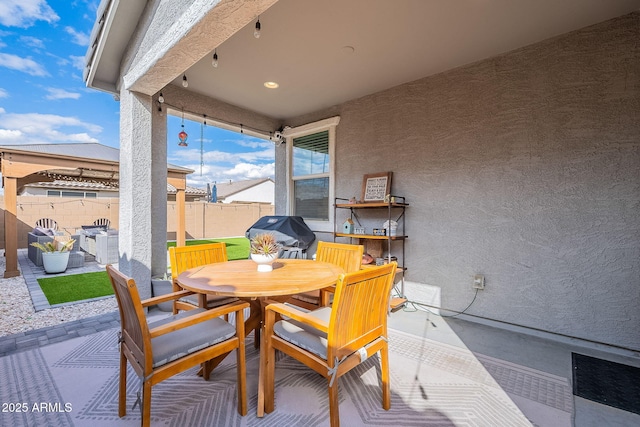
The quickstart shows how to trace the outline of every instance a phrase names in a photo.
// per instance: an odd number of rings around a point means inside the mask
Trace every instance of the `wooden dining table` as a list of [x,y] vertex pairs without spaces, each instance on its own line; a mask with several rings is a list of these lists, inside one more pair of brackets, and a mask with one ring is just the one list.
[[[250,314],[245,323],[245,334],[249,334],[253,329],[258,337],[264,320],[264,308],[271,302],[284,302],[292,295],[316,290],[335,285],[340,274],[345,273],[342,268],[334,264],[304,259],[279,259],[272,264],[274,270],[267,272],[258,272],[256,263],[251,260],[240,260],[209,264],[186,270],[177,277],[178,284],[185,289],[201,294],[204,299],[206,295],[233,296],[250,302]],[[264,416],[264,400],[262,384],[259,385],[257,416]],[[265,358],[264,345],[260,345],[260,373],[264,368]]]

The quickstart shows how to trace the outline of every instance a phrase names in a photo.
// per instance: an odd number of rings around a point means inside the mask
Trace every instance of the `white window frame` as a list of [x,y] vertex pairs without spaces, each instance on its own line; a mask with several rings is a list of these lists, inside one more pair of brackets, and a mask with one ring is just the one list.
[[[327,212],[327,221],[304,219],[311,230],[321,232],[334,232],[333,206],[335,195],[335,158],[336,128],[340,120],[340,116],[335,116],[330,118],[293,128],[287,128],[282,132],[285,138],[287,155],[286,168],[287,197],[286,208],[288,215],[294,215],[293,190],[293,139],[299,137],[321,132],[328,131],[329,135],[329,169],[328,174],[323,175],[319,174],[312,176],[328,176],[329,180],[329,190]],[[306,177],[296,177],[299,179]]]

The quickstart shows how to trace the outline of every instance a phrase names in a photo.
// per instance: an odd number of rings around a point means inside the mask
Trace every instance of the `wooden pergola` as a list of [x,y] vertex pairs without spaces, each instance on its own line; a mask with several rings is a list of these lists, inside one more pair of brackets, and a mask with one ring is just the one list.
[[[2,146],[0,150],[0,169],[4,191],[5,209],[4,219],[6,268],[4,274],[5,278],[14,277],[20,275],[17,264],[18,237],[17,232],[17,195],[24,185],[36,182],[50,182],[56,180],[70,180],[84,182],[97,182],[117,187],[119,179],[119,162],[114,160],[100,159],[67,155],[46,151],[29,150],[19,146]],[[177,245],[185,245],[185,201],[186,175],[194,171],[176,166],[168,166],[167,177],[167,182],[176,188],[177,216]]]

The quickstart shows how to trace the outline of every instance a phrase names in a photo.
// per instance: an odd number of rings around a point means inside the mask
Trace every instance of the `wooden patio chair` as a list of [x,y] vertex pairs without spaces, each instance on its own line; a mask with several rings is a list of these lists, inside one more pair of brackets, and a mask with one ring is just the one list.
[[[339,426],[338,378],[374,354],[380,351],[382,400],[382,407],[387,411],[390,407],[390,395],[387,324],[390,294],[397,264],[392,262],[388,264],[341,275],[336,286],[334,301],[332,307],[322,307],[310,312],[304,312],[288,305],[278,303],[267,305],[265,312],[265,358],[262,381],[263,389],[258,392],[263,393],[266,414],[274,411],[275,350],[279,350],[299,361],[327,379],[329,400],[330,422],[332,427]],[[285,319],[276,322],[276,317]]]
[[[225,242],[205,244],[188,246],[174,247],[169,247],[173,291],[176,292],[182,290],[176,280],[179,274],[188,269],[211,263],[222,262],[228,262]],[[191,295],[191,296],[174,301],[173,306],[173,313],[175,314],[180,310],[190,310],[198,307],[205,308],[212,308],[237,301],[238,299],[234,297],[207,295]]]
[[[143,308],[180,297],[190,292],[183,291],[141,301],[135,281],[116,270],[110,264],[106,268],[117,299],[121,321],[120,344],[119,399],[118,412],[120,417],[126,416],[126,394],[127,360],[141,380],[142,395],[138,394],[137,404],[141,405],[142,418],[141,426],[150,426],[152,387],[160,382],[197,365],[204,364],[203,376],[205,380],[209,380],[209,371],[206,366],[212,359],[230,352],[235,349],[237,357],[237,385],[238,413],[243,416],[247,414],[246,385],[246,377],[243,310],[248,307],[248,303],[238,302],[212,310],[196,309],[153,322],[148,324]],[[219,317],[233,312],[238,320],[234,326]]]
[[[362,245],[358,245],[320,241],[317,246],[316,257],[316,261],[328,262],[342,267],[346,273],[354,272],[360,269],[364,249]],[[312,291],[294,295],[288,302],[288,303],[310,310],[329,305],[331,296],[335,290],[334,286],[317,291]]]
[[59,229],[58,225],[56,221],[50,218],[40,218],[42,219],[38,219],[35,223],[35,227],[37,227],[54,230],[54,231],[58,231]]

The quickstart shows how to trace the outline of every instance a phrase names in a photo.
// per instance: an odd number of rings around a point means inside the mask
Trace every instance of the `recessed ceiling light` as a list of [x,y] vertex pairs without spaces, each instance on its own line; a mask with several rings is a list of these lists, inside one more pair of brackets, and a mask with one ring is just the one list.
[[264,85],[265,87],[270,89],[274,89],[279,87],[279,84],[275,82],[269,81],[267,82],[265,82]]

